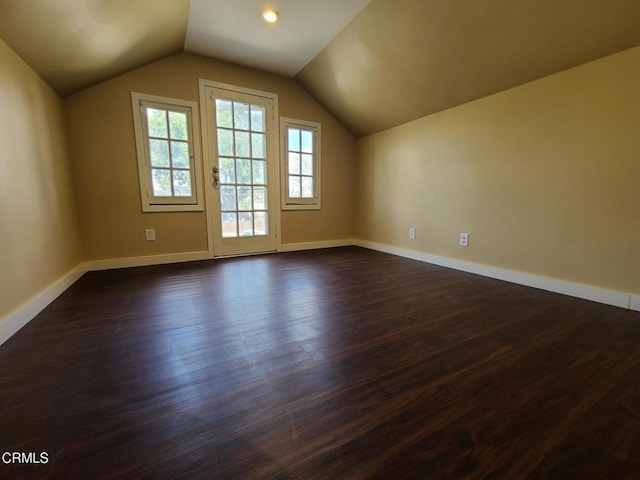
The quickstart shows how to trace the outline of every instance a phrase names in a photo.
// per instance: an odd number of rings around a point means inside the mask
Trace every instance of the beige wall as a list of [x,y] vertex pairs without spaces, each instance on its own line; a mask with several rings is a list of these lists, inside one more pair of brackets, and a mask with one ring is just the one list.
[[62,108],[61,100],[30,67],[25,64],[1,39],[0,42],[0,156],[0,318],[5,316],[82,262],[82,256],[73,189],[64,136]]
[[[78,208],[84,249],[87,260],[171,253],[202,251],[207,249],[206,224],[205,214],[200,212],[142,213],[141,209],[130,91],[197,101],[200,78],[279,94],[279,113],[283,116],[320,122],[322,126],[322,211],[282,212],[282,242],[289,243],[348,238],[352,236],[354,194],[355,138],[292,79],[189,54],[178,54],[120,76],[65,99],[65,109],[74,175],[77,186]],[[145,242],[144,228],[156,228],[156,242]]]
[[[632,293],[640,293],[640,46],[585,65],[358,140],[358,206],[356,235],[360,239]],[[470,232],[470,246],[466,249],[458,246],[459,232]],[[408,228],[417,228],[417,239],[408,240]]]

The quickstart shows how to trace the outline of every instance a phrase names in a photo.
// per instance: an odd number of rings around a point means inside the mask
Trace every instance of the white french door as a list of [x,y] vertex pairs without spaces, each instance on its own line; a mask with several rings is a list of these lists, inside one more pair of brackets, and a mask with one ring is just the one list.
[[277,209],[278,203],[277,146],[275,126],[275,95],[244,90],[238,91],[226,86],[206,86],[204,90],[206,101],[206,126],[209,174],[210,230],[213,234],[213,251],[215,257],[239,255],[275,251],[277,246]]

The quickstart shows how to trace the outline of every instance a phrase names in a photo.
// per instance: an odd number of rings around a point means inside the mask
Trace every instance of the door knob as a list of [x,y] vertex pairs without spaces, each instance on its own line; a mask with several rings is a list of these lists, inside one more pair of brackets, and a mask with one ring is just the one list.
[[212,177],[213,181],[212,184],[215,189],[219,188],[219,168],[216,166],[215,165],[212,169]]

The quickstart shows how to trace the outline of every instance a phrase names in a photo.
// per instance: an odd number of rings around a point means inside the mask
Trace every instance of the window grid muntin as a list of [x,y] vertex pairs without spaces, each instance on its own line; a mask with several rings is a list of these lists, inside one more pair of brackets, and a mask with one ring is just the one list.
[[[199,132],[199,119],[197,102],[136,92],[131,93],[131,101],[135,138],[139,190],[142,212],[172,212],[203,211],[204,207],[203,172],[199,156],[201,151],[195,146],[200,145]],[[188,149],[191,172],[192,196],[160,197],[154,196],[151,175],[151,163],[148,139],[149,135],[147,113],[146,107],[153,107],[169,111],[174,123],[173,113],[186,115],[187,124],[181,126],[185,136],[187,130],[190,144]]]
[[[315,177],[316,149],[316,140],[317,136],[316,129],[299,125],[287,125],[287,130],[285,139],[287,154],[287,179],[286,186],[288,198],[301,200],[312,199],[316,197],[316,181]],[[302,174],[302,155],[311,155],[312,167],[312,175],[307,175]],[[298,154],[298,171],[301,173],[290,173],[289,165],[290,153]],[[311,140],[311,152],[304,151],[302,141],[302,132],[310,132],[312,137]],[[311,194],[307,196],[303,196],[302,191],[302,178],[310,179],[312,185]],[[297,130],[298,142],[298,149],[291,148],[290,136],[292,130]],[[292,178],[296,179],[300,188],[299,195],[293,196],[290,187]]]
[[[191,128],[189,116],[187,112],[148,102],[143,102],[145,125],[145,130],[147,134],[147,147],[149,151],[150,184],[153,197],[169,199],[170,198],[190,198],[195,197],[194,189],[195,190],[193,170],[193,158],[191,147],[190,128]],[[169,163],[169,167],[154,167],[153,165],[151,144],[152,140],[165,142],[168,150]],[[167,133],[167,137],[151,136],[149,126],[150,110],[162,111],[164,115],[164,120]],[[169,117],[170,112],[184,115],[186,126],[185,132],[187,139],[173,138]],[[170,180],[169,184],[170,190],[170,195],[164,195],[156,193],[154,185],[154,171],[168,171]],[[172,142],[184,144],[187,146],[188,158],[188,167],[175,167],[173,159]],[[174,171],[180,171],[187,172],[189,177],[189,185],[190,193],[186,195],[175,194],[175,178]]]

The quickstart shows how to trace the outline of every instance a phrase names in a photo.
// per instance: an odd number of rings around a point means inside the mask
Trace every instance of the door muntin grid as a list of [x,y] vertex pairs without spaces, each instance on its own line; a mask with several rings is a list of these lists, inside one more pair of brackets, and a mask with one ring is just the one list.
[[266,142],[265,106],[219,98],[215,99],[216,116],[220,199],[222,232],[222,238],[262,236],[269,235]]

